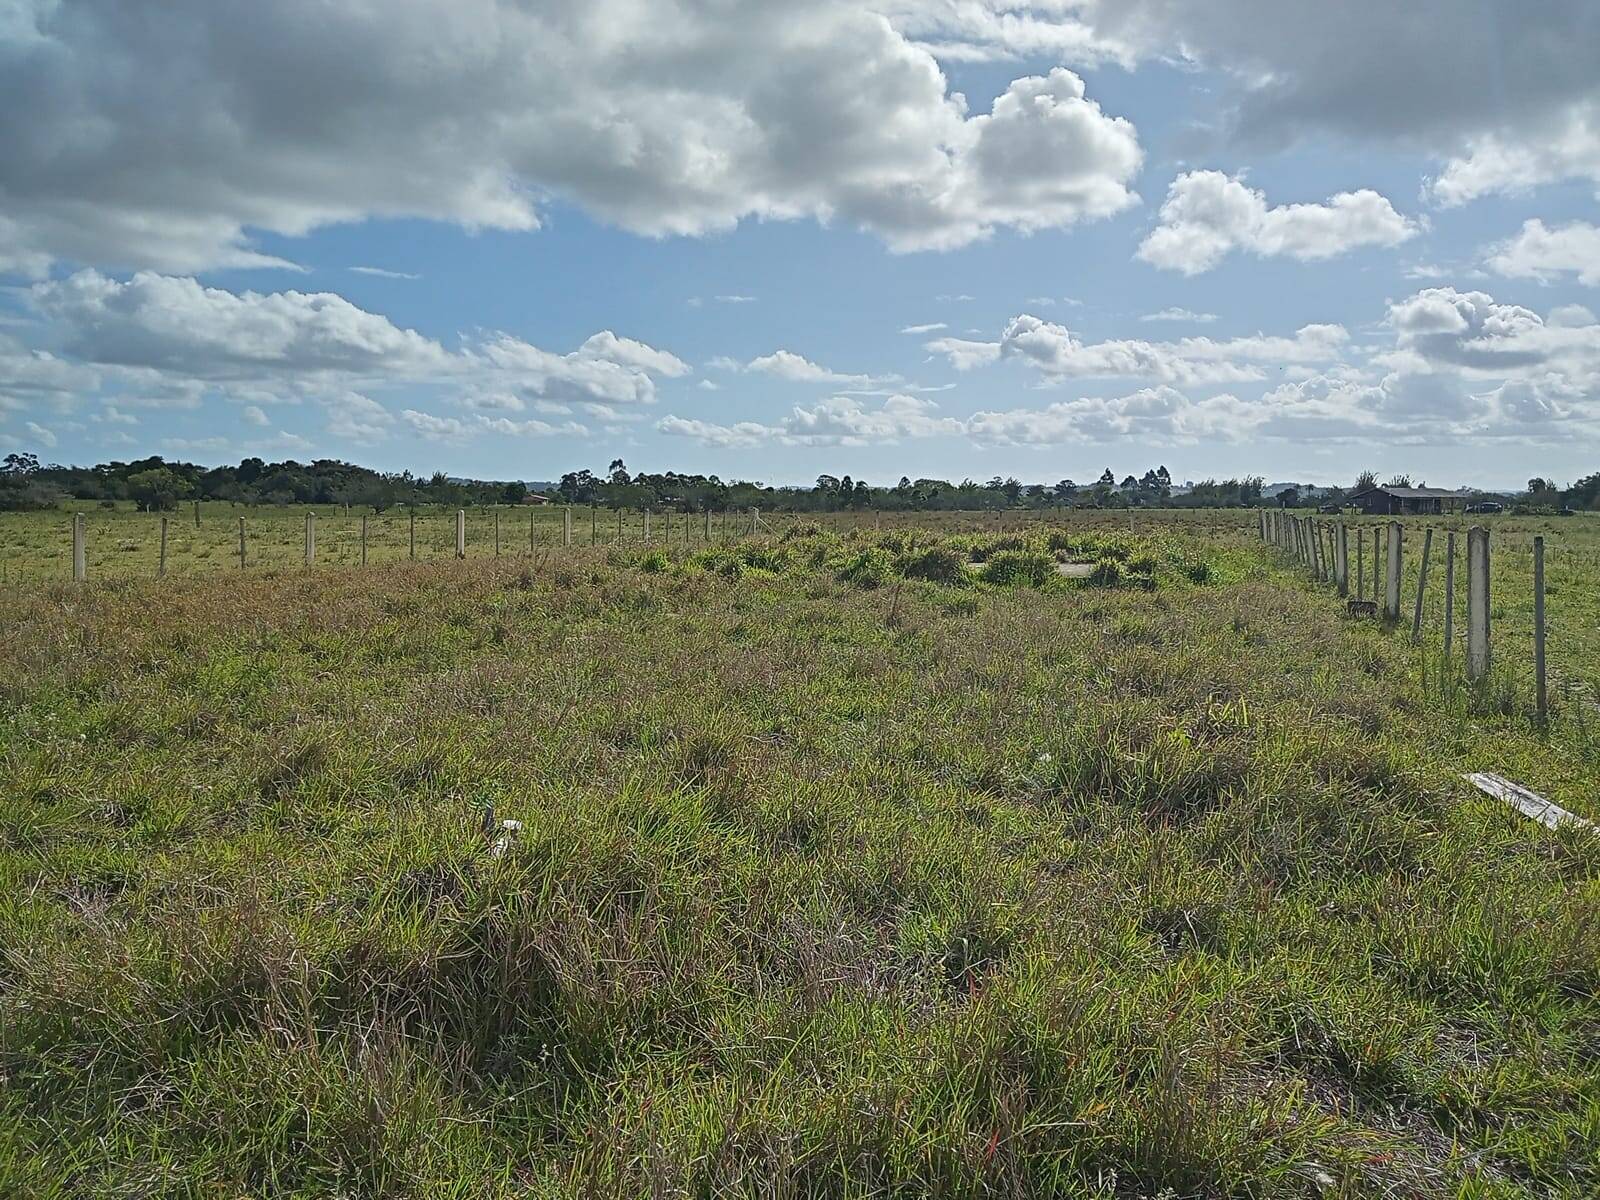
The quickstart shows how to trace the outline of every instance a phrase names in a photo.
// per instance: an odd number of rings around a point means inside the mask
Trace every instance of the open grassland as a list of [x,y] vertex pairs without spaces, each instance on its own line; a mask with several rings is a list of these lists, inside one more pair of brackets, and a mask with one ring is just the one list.
[[[1498,768],[1595,818],[1600,768],[1577,721],[1539,732],[1519,705],[1437,690],[1405,636],[1341,616],[1337,602],[1256,543],[1253,514],[1193,514],[1127,529],[1096,516],[1068,529],[886,518],[881,533],[834,519],[708,548],[622,545],[353,569],[280,570],[0,590],[0,1195],[789,1196],[1594,1196],[1600,1185],[1600,838],[1528,823],[1465,787],[1460,771]],[[481,827],[488,806],[524,825],[500,856]]]
[[[1460,634],[1465,611],[1465,532],[1474,522],[1490,528],[1493,548],[1493,617],[1504,702],[1527,704],[1532,697],[1532,538],[1545,537],[1550,665],[1558,705],[1581,696],[1600,702],[1600,514],[1573,517],[1481,517],[1405,518],[1403,610],[1408,623],[1413,611],[1425,529],[1435,530],[1425,608],[1425,640],[1438,651],[1442,647],[1445,534],[1457,531],[1456,629]],[[376,511],[333,506],[247,506],[207,501],[197,526],[189,504],[168,515],[168,577],[239,571],[239,520],[246,525],[245,573],[304,570],[305,515],[316,514],[316,568],[360,564],[362,520],[366,519],[368,564],[454,559],[455,510],[433,507]],[[835,532],[1028,533],[1081,530],[1143,535],[1171,532],[1213,540],[1255,533],[1257,510],[1170,509],[907,513],[763,514],[760,533],[775,537],[798,525]],[[139,512],[125,503],[109,507],[69,505],[42,513],[0,513],[0,583],[32,589],[71,579],[71,513],[85,513],[87,571],[91,580],[151,579],[158,573],[160,515]],[[576,507],[572,516],[573,544],[703,550],[708,542],[704,515],[652,513],[647,527],[643,513]],[[562,512],[559,506],[467,509],[467,558],[516,556],[561,549]],[[1372,537],[1381,537],[1385,519],[1318,517],[1319,522],[1345,521],[1350,527],[1352,560],[1362,533],[1366,595],[1372,595]],[[724,544],[750,535],[749,512],[713,513],[709,544]]]

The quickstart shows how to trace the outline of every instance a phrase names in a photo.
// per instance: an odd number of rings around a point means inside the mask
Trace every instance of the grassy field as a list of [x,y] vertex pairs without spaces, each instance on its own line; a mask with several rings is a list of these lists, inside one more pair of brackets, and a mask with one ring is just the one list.
[[[1064,526],[946,516],[775,523],[774,534],[682,548],[633,542],[563,550],[502,518],[503,555],[486,554],[480,513],[467,563],[454,562],[449,514],[429,516],[428,554],[407,562],[403,514],[372,523],[369,569],[352,568],[347,515],[319,519],[319,570],[299,567],[301,510],[262,513],[260,570],[223,570],[236,526],[217,508],[172,579],[153,581],[146,516],[92,512],[91,584],[61,584],[66,524],[33,516],[0,522],[14,586],[0,590],[0,1196],[1592,1196],[1600,1183],[1600,838],[1538,827],[1471,791],[1462,770],[1496,769],[1600,818],[1600,756],[1576,701],[1542,732],[1516,697],[1441,692],[1430,648],[1342,613],[1335,598],[1257,542],[1252,514],[1088,514]],[[1595,528],[1579,517],[1550,531],[1552,648],[1573,678],[1594,673]],[[1516,626],[1516,552],[1497,558],[1496,603]],[[523,823],[498,854],[484,812]],[[1498,522],[1497,551],[1532,527]]]
[[[1456,629],[1464,629],[1465,530],[1479,520],[1492,529],[1492,590],[1498,685],[1508,704],[1532,702],[1532,538],[1545,537],[1550,675],[1556,703],[1572,710],[1580,699],[1600,702],[1600,514],[1569,517],[1406,518],[1403,611],[1408,623],[1413,610],[1424,530],[1435,530],[1424,622],[1427,644],[1442,651],[1445,535],[1453,529],[1457,535]],[[327,506],[251,507],[208,501],[197,526],[190,505],[168,515],[167,575],[180,576],[239,570],[239,520],[246,522],[246,573],[303,570],[306,513],[316,516],[316,563],[319,568],[360,564],[362,521],[367,521],[367,562],[372,565],[408,561],[416,562],[455,558],[454,511],[440,508],[376,511]],[[0,583],[35,588],[71,579],[71,512],[85,513],[88,576],[94,580],[150,579],[157,575],[160,518],[123,504],[112,507],[72,505],[44,513],[0,513]],[[761,532],[774,536],[800,522],[837,532],[915,530],[940,533],[1076,529],[1187,534],[1213,539],[1235,537],[1257,529],[1255,510],[1183,510],[962,513],[765,514]],[[578,546],[642,546],[701,549],[707,544],[704,517],[653,514],[647,531],[642,513],[573,509],[573,541]],[[561,548],[562,514],[558,507],[507,507],[467,510],[467,558],[495,557],[498,525],[500,558]],[[1343,518],[1351,527],[1351,556],[1356,553],[1358,531],[1363,540],[1367,595],[1373,594],[1371,542],[1387,522],[1377,519]],[[748,513],[717,513],[709,526],[713,545],[749,535]]]

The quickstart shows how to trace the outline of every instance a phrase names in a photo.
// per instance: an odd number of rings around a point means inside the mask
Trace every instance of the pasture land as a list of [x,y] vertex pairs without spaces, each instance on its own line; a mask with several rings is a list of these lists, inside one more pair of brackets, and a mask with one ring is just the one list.
[[[1431,646],[1342,614],[1336,599],[1259,543],[1252,514],[1097,515],[1037,528],[957,517],[772,520],[774,533],[713,543],[557,547],[526,538],[486,557],[480,515],[465,563],[454,561],[451,516],[433,513],[432,554],[407,561],[403,512],[376,520],[367,570],[323,554],[339,517],[319,520],[319,569],[300,565],[301,510],[283,511],[278,561],[263,519],[261,567],[226,569],[231,521],[206,513],[188,566],[157,582],[135,548],[91,567],[89,584],[51,583],[29,537],[57,513],[0,522],[14,583],[0,592],[0,1195],[694,1196],[1592,1196],[1600,1185],[1600,837],[1528,823],[1459,781],[1465,769],[1501,770],[1587,817],[1600,819],[1600,733],[1577,698],[1542,732],[1515,694],[1441,689]],[[1550,531],[1552,653],[1594,676],[1594,526],[1579,517]],[[1497,521],[1497,623],[1516,628],[1515,523]],[[498,855],[485,810],[522,823]],[[1059,560],[1094,564],[1086,580],[1058,575]]]

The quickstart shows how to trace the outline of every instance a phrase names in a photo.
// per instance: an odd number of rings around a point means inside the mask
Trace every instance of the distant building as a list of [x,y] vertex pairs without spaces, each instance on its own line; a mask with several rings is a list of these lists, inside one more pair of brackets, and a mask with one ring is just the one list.
[[1349,495],[1343,500],[1346,506],[1356,508],[1368,515],[1431,515],[1457,511],[1467,503],[1467,497],[1464,493],[1448,489],[1420,487],[1376,486]]
[[521,503],[525,505],[547,505],[553,503],[552,497],[541,493],[529,492],[524,497]]

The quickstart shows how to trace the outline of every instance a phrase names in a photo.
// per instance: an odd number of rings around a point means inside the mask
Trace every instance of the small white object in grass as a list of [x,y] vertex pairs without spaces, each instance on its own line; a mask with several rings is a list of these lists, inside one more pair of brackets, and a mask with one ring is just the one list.
[[516,835],[520,833],[523,827],[519,820],[507,818],[500,822],[500,826],[503,831],[500,837],[496,841],[490,851],[492,857],[502,857],[510,847]]

